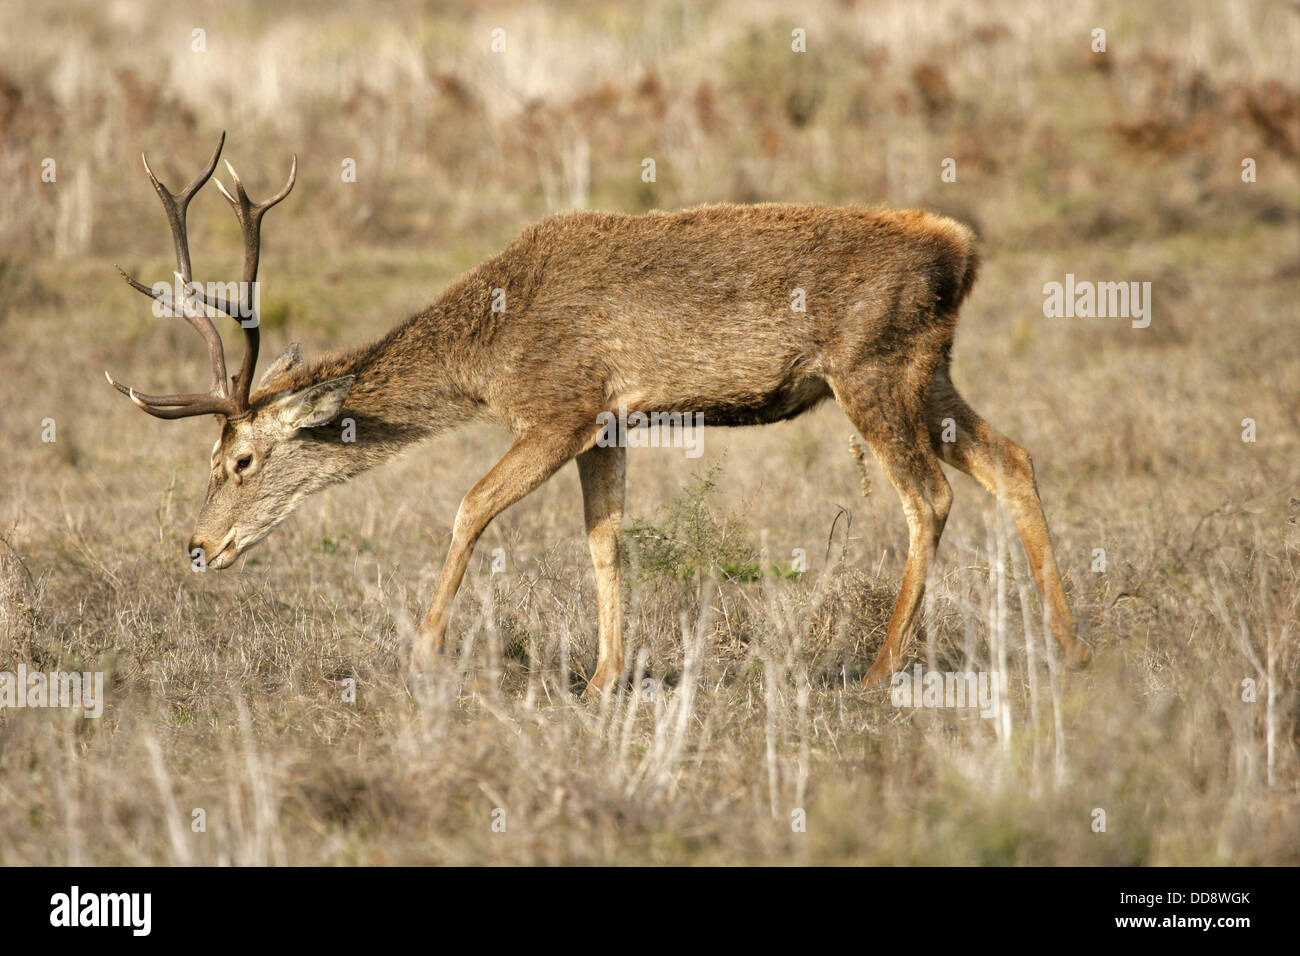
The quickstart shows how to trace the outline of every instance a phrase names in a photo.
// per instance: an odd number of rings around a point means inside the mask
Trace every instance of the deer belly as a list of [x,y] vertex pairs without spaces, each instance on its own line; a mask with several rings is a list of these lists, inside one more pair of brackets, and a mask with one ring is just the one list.
[[737,382],[728,382],[722,387],[693,389],[688,386],[675,389],[673,395],[647,395],[627,404],[628,410],[703,415],[702,421],[705,426],[741,426],[771,423],[795,417],[831,396],[831,390],[823,378],[814,375],[780,382],[771,388],[750,390],[738,386]]

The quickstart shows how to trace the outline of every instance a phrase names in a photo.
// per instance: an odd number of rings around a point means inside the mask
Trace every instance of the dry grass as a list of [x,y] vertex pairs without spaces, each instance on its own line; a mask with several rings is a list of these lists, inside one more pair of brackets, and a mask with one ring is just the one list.
[[[317,15],[298,5],[219,4],[198,15],[138,2],[52,6],[19,0],[0,13],[0,320],[6,345],[0,364],[0,666],[105,670],[109,700],[97,722],[59,711],[0,711],[0,863],[1299,863],[1300,480],[1297,18],[1282,4],[828,4],[795,21],[770,2],[553,8],[508,4]],[[907,541],[895,495],[872,463],[859,475],[838,409],[766,429],[709,432],[700,462],[663,449],[630,453],[630,515],[647,529],[689,512],[690,550],[632,548],[627,605],[633,689],[595,707],[574,696],[595,657],[594,598],[572,468],[504,515],[481,541],[452,621],[460,668],[410,693],[401,654],[431,588],[460,496],[506,446],[502,433],[460,431],[316,500],[228,573],[193,575],[182,556],[213,435],[202,424],[159,424],[113,398],[103,367],[152,391],[205,380],[193,333],[152,320],[110,271],[113,260],[151,278],[168,274],[166,233],[135,156],[145,146],[171,181],[205,155],[220,127],[252,190],[276,180],[294,149],[305,157],[299,189],[267,226],[267,352],[296,337],[311,351],[375,336],[547,210],[580,204],[629,211],[709,200],[789,199],[927,205],[975,223],[987,262],[962,318],[954,376],[977,409],[1030,448],[1092,668],[1059,673],[1015,537],[983,492],[962,476],[912,659],[940,669],[1001,669],[1010,705],[996,721],[949,710],[903,710],[855,685],[883,636]],[[1065,274],[1154,283],[1151,328],[1116,320],[1043,319],[1041,284]],[[200,278],[235,268],[237,231],[214,197],[195,203],[191,236]],[[1107,26],[1110,53],[1089,53],[1089,30]],[[508,54],[486,52],[491,27],[507,28]],[[809,54],[788,52],[792,27],[808,30]],[[1241,183],[1241,157],[1258,160],[1259,182]],[[342,158],[357,159],[358,183],[339,183]],[[938,181],[945,156],[958,159],[958,183]],[[57,160],[58,183],[40,182],[41,158]],[[207,29],[207,54],[190,52],[192,28]],[[796,547],[808,556],[807,574],[787,574]],[[658,182],[640,181],[644,156],[657,158]],[[1258,442],[1241,442],[1241,419],[1258,422]],[[207,832],[191,832],[192,809],[206,810]],[[506,571],[491,574],[492,549],[505,549]]]

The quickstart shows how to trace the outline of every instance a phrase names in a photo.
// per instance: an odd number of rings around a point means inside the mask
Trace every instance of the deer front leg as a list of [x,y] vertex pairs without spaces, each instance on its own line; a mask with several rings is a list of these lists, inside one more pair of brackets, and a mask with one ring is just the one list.
[[581,446],[581,439],[571,433],[529,434],[520,436],[497,463],[465,496],[455,518],[451,543],[433,600],[419,627],[410,660],[410,672],[419,673],[431,669],[444,641],[452,601],[460,585],[475,543],[489,523],[501,512],[540,485],[576,453]]
[[621,626],[621,525],[625,496],[626,452],[623,447],[597,445],[576,457],[584,500],[584,513],[590,551],[595,573],[598,607],[599,654],[596,669],[588,683],[584,696],[595,698],[609,688],[618,677],[623,665]]

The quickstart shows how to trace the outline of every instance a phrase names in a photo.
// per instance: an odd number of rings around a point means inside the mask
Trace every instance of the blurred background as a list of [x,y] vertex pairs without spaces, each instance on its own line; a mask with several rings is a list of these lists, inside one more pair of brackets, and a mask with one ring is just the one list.
[[[12,253],[65,257],[146,255],[154,251],[158,217],[136,156],[147,150],[173,179],[190,176],[223,128],[231,132],[228,155],[253,181],[273,181],[295,151],[303,164],[292,241],[276,254],[281,265],[364,247],[447,251],[474,235],[491,248],[543,213],[577,207],[636,212],[709,201],[879,202],[944,208],[973,222],[992,247],[1047,249],[1083,240],[1113,244],[1216,224],[1220,230],[1284,217],[1297,163],[1296,10],[1286,3],[1067,4],[842,2],[806,5],[795,15],[779,3],[515,4],[395,3],[283,4],[15,3],[6,3],[0,95],[0,172],[6,184],[0,237]],[[195,244],[210,260],[232,229],[227,216],[195,216]],[[1240,190],[1239,161],[1248,154],[1263,168],[1256,189]],[[58,186],[41,181],[46,156],[58,162]],[[939,181],[943,158],[956,160],[956,183]],[[356,161],[355,184],[340,179],[345,158]],[[656,159],[656,181],[642,182],[645,157]],[[806,54],[792,52],[794,30],[804,30]],[[1097,28],[1105,30],[1105,53],[1092,52]],[[196,208],[220,208],[216,196]]]

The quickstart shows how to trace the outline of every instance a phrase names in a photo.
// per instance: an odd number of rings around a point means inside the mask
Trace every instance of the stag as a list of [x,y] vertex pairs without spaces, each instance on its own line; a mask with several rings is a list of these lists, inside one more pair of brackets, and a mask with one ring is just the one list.
[[[967,473],[1009,508],[1051,629],[1068,662],[1079,663],[1088,652],[1074,632],[1028,452],[985,422],[956,392],[948,372],[959,308],[973,286],[979,262],[972,232],[960,222],[925,212],[783,204],[720,204],[635,216],[588,212],[553,215],[528,228],[511,246],[454,282],[437,300],[373,343],[306,362],[297,343],[289,345],[251,389],[260,344],[255,292],[262,216],[293,189],[297,158],[283,190],[264,202],[252,203],[229,162],[234,194],[217,182],[243,228],[244,264],[238,303],[211,295],[193,283],[186,230],[187,205],[217,167],[225,133],[204,169],[180,194],[172,194],[144,164],[171,226],[181,296],[122,277],[195,328],[208,343],[213,380],[205,393],[151,395],[108,380],[145,412],[164,420],[214,414],[220,425],[205,498],[189,545],[191,557],[214,569],[225,569],[287,517],[304,497],[374,466],[446,428],[474,420],[494,421],[512,432],[513,444],[460,502],[440,579],[409,654],[415,674],[434,667],[444,642],[451,605],[476,542],[493,518],[576,459],[597,586],[599,652],[586,692],[596,696],[614,685],[625,666],[621,629],[621,526],[627,448],[598,441],[609,414],[619,409],[690,417],[718,426],[755,425],[789,419],[833,397],[872,450],[900,497],[910,533],[906,565],[885,639],[863,681],[884,682],[901,664],[953,496],[940,462]],[[247,347],[238,371],[228,382],[222,342],[206,308],[240,319]],[[355,424],[349,441],[337,423],[346,417]],[[795,289],[802,290],[802,309],[791,308]]]

